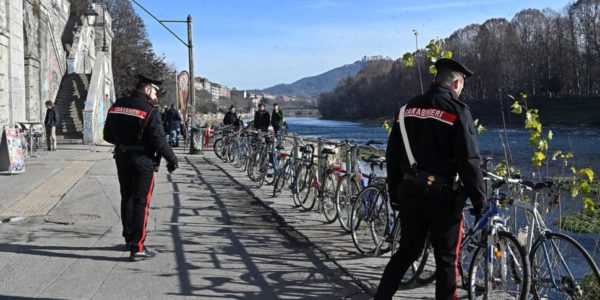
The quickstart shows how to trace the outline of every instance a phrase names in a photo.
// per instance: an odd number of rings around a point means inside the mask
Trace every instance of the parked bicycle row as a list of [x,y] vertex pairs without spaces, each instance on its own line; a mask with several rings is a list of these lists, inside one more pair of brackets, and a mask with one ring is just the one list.
[[[382,143],[375,141],[359,144],[349,140],[334,142],[321,139],[307,139],[294,135],[283,136],[251,131],[236,131],[231,126],[218,129],[213,149],[217,157],[243,170],[258,187],[271,186],[274,195],[289,195],[291,204],[304,211],[312,211],[321,214],[325,223],[338,223],[343,231],[349,234],[357,250],[366,256],[378,256],[388,252],[394,253],[398,248],[401,231],[397,206],[389,201],[385,172],[385,159],[376,145]],[[482,217],[475,219],[469,213],[469,205],[463,210],[464,226],[459,255],[458,270],[463,288],[467,290],[470,299],[597,299],[600,286],[600,273],[591,255],[574,239],[568,235],[550,230],[539,208],[539,203],[552,205],[560,195],[559,187],[552,182],[536,182],[499,176],[487,170],[483,173],[488,189],[488,205]],[[428,238],[418,258],[409,269],[402,281],[404,285],[431,283],[435,278],[435,266],[432,249]]]

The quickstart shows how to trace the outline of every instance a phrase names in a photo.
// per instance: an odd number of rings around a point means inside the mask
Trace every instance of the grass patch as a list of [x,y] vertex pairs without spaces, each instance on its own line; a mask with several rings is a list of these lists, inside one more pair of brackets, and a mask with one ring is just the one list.
[[[574,232],[589,233],[600,233],[600,213],[586,214],[579,212],[566,217],[562,218],[561,228]],[[554,224],[558,225],[558,219]],[[600,298],[595,298],[600,300]]]
[[587,275],[580,281],[581,287],[583,291],[583,295],[582,299],[600,299],[600,287],[595,277],[592,273],[591,273]]

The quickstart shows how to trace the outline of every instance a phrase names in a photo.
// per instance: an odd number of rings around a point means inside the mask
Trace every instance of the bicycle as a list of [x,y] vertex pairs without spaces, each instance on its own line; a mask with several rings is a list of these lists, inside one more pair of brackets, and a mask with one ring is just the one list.
[[[330,148],[323,148],[317,157],[319,160],[316,164],[314,161],[315,156],[313,155],[298,167],[296,174],[298,179],[296,186],[298,194],[302,193],[300,200],[301,205],[304,210],[311,210],[314,206],[318,197],[320,203],[319,210],[324,209],[324,214],[327,222],[331,223],[335,221],[337,216],[333,205],[327,205],[329,209],[323,208],[323,197],[333,198],[335,192],[336,172],[330,166],[324,167],[324,162],[328,161],[329,157],[336,154],[335,150]],[[320,138],[317,143],[323,143]],[[334,202],[328,201],[329,204]],[[314,145],[310,146],[314,149]],[[323,172],[319,172],[322,168]]]
[[[340,225],[347,233],[351,233],[350,217],[355,199],[358,194],[365,186],[361,178],[368,177],[367,186],[375,177],[374,169],[375,165],[371,165],[371,173],[368,175],[363,175],[360,171],[357,161],[357,155],[358,145],[349,141],[345,141],[346,145],[350,147],[346,152],[346,160],[350,162],[354,167],[352,172],[348,172],[339,179],[336,189],[335,196],[335,203],[336,211]],[[363,145],[378,150],[371,145],[384,144],[373,140],[369,140]]]
[[502,183],[511,185],[516,188],[518,199],[523,199],[524,190],[532,191],[534,196],[531,202],[515,200],[513,206],[526,211],[526,236],[525,247],[528,253],[531,267],[532,294],[534,299],[597,299],[597,291],[594,296],[594,289],[598,290],[600,286],[600,272],[592,257],[576,240],[569,236],[549,229],[538,209],[538,195],[545,194],[551,198],[548,204],[553,205],[559,202],[558,198],[560,194],[558,185],[551,181],[535,183],[527,180],[504,178],[491,173],[485,174]]
[[[461,252],[468,251],[472,258],[467,277],[467,288],[469,299],[528,299],[530,285],[530,266],[526,250],[519,242],[515,236],[510,233],[506,224],[506,220],[500,213],[502,208],[514,204],[514,200],[499,192],[499,188],[503,183],[494,180],[493,186],[494,194],[492,198],[488,200],[488,205],[483,215],[464,235],[460,248]],[[463,266],[459,265],[459,271],[463,273]]]
[[389,206],[386,177],[372,177],[375,173],[374,166],[379,165],[381,169],[386,159],[379,157],[374,157],[366,160],[371,163],[372,171],[370,178],[369,185],[359,192],[351,210],[350,221],[351,235],[354,244],[361,254],[377,254],[389,251],[389,244],[385,243],[385,235],[389,228]]

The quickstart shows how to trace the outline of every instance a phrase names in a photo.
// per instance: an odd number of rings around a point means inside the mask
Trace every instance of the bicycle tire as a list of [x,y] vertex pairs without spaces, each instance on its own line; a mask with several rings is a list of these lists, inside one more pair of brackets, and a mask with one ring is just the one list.
[[[468,293],[469,299],[506,299],[515,299],[524,300],[528,298],[529,294],[530,272],[528,257],[524,248],[511,233],[503,231],[498,231],[496,245],[495,249],[501,249],[493,252],[494,256],[502,259],[495,259],[494,262],[502,261],[508,259],[500,268],[494,267],[494,276],[492,289],[494,289],[493,295],[485,295],[486,286],[488,282],[485,278],[486,277],[485,268],[488,252],[487,245],[481,245],[475,250],[469,271],[468,279],[469,285],[467,289]],[[510,292],[503,290],[501,285],[496,282],[496,275],[503,278],[499,279],[500,283],[504,283],[504,289],[506,289],[506,282],[509,276],[516,281],[515,291]],[[480,280],[477,275],[482,268],[484,279]],[[479,263],[481,259],[484,264],[480,267]],[[514,263],[516,258],[521,263]],[[510,276],[507,269],[510,267]],[[505,250],[510,248],[510,252]],[[510,294],[510,298],[506,294]]]
[[[430,239],[428,235],[420,255],[419,254],[419,258],[412,263],[404,274],[401,280],[401,286],[407,286],[418,280],[420,275],[422,272],[425,265],[423,263],[423,257],[425,254],[425,259],[427,259],[428,253],[426,252],[427,248],[430,244]],[[399,248],[399,244],[401,236],[401,226],[399,218],[396,218],[396,222],[393,229],[392,234],[392,240],[390,244],[391,255],[393,255],[397,252]]]
[[337,219],[337,212],[335,200],[336,181],[337,177],[331,170],[327,170],[324,174],[321,193],[321,202],[323,206],[323,214],[327,223],[334,223]]
[[222,159],[222,152],[223,140],[224,139],[220,138],[216,140],[215,141],[213,144],[213,150],[216,156],[220,159]]
[[228,146],[227,149],[227,156],[228,160],[230,163],[234,163],[235,161],[235,153],[237,152],[235,148],[235,144],[234,141],[231,141]]
[[[273,185],[275,180],[275,178],[278,174],[279,173],[275,171],[278,170],[279,170],[280,166],[275,167],[273,163],[274,157],[272,161],[269,157],[268,162],[267,170],[272,170],[273,172],[270,177],[269,175],[267,171],[267,173],[264,180],[267,185]],[[271,156],[271,154],[268,154],[268,156]]]
[[339,181],[336,188],[335,199],[338,218],[340,225],[347,233],[351,233],[350,216],[352,211],[352,207],[355,199],[359,192],[359,185],[355,178],[355,176],[351,174],[345,174]]
[[258,162],[255,168],[255,171],[257,171],[256,176],[257,188],[260,188],[265,182],[266,174],[268,167],[269,163],[268,162],[268,154],[265,152],[261,152]]
[[277,175],[274,181],[273,188],[273,196],[275,196],[282,191],[285,184],[285,178],[286,174],[288,171],[288,164],[285,164],[284,166]]
[[298,197],[299,203],[303,210],[309,211],[314,207],[315,203],[315,190],[313,184],[316,179],[310,168],[306,165],[301,165],[298,169],[298,174],[296,186],[296,192]]
[[436,277],[436,268],[435,259],[433,255],[433,248],[431,244],[430,236],[428,235],[423,251],[419,259],[419,270],[417,280],[420,284],[429,284],[435,281]]
[[[530,255],[530,259],[532,279],[532,293],[535,299],[599,299],[600,295],[600,273],[597,266],[589,253],[575,240],[571,237],[561,233],[550,232],[546,232],[543,237],[538,238],[534,243]],[[545,259],[551,255],[560,255],[556,258]],[[570,249],[560,249],[561,246],[570,246]],[[588,266],[582,268],[583,263]],[[546,271],[545,275],[542,271]]]
[[381,192],[377,186],[366,186],[358,195],[353,207],[351,217],[351,234],[353,242],[358,251],[363,254],[374,254],[380,243],[384,243],[382,233],[386,230],[388,214],[385,199],[380,200]]

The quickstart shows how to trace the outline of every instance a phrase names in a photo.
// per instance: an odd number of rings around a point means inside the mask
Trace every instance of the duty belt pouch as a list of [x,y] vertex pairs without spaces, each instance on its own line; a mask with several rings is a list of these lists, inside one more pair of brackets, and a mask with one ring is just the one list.
[[414,184],[426,194],[432,197],[442,199],[450,199],[453,193],[452,189],[453,181],[447,178],[422,169],[417,169],[417,173],[415,177]]

